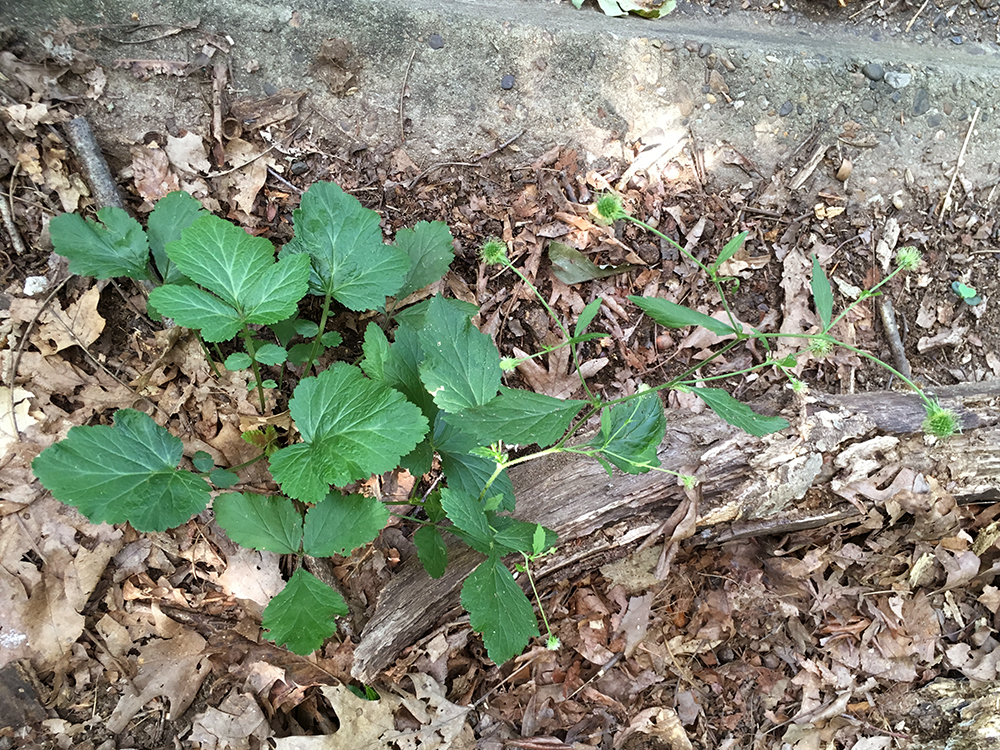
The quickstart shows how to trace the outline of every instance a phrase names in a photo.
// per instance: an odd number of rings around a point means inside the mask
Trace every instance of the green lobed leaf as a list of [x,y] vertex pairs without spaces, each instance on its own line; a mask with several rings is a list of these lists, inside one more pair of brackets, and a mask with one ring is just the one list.
[[335,555],[349,555],[353,550],[374,540],[382,530],[390,517],[386,505],[374,498],[357,494],[343,495],[339,493],[330,493],[327,498],[308,510],[305,517],[304,538],[303,547],[305,554],[317,557],[329,557]]
[[436,579],[442,577],[446,571],[448,558],[447,547],[441,534],[437,527],[433,525],[426,525],[421,527],[413,534],[413,540],[417,548],[418,557],[427,573],[431,577]]
[[303,519],[291,501],[281,496],[270,496],[253,493],[228,493],[217,496],[213,504],[216,522],[222,527],[231,540],[244,547],[284,554],[299,554],[303,532]]
[[284,348],[278,345],[268,343],[260,346],[255,353],[255,358],[259,363],[272,366],[281,364],[286,361],[288,354]]
[[192,294],[201,291],[190,287],[166,286],[154,290],[150,296],[151,303],[163,314],[174,318],[176,322],[190,328],[201,329],[205,339],[211,341],[227,340],[246,324],[272,324],[287,319],[296,312],[298,302],[306,293],[309,270],[309,258],[291,257],[275,262],[273,245],[264,238],[251,236],[237,226],[214,215],[206,215],[199,218],[183,231],[181,238],[169,244],[166,249],[168,256],[185,275],[211,293]]
[[397,297],[402,298],[439,280],[446,274],[454,257],[453,238],[447,224],[441,221],[429,222],[423,221],[418,223],[411,229],[401,229],[396,234],[395,245],[406,253],[410,260],[410,266],[403,284],[396,293]]
[[293,365],[301,365],[310,360],[312,353],[312,343],[303,343],[294,344],[288,351],[288,362]]
[[326,347],[333,347],[341,345],[343,342],[343,338],[340,332],[336,331],[327,331],[320,337],[321,344]]
[[[442,469],[447,479],[448,486],[457,491],[464,492],[474,497],[479,497],[486,483],[492,476],[496,466],[493,459],[472,453],[483,445],[483,441],[456,428],[447,421],[452,417],[440,413],[436,416],[431,440],[433,447],[440,455]],[[513,512],[515,505],[515,498],[512,483],[505,469],[494,481],[487,494],[492,495],[500,494],[502,498],[500,509]]]
[[431,424],[438,412],[438,408],[432,396],[424,386],[420,376],[420,366],[423,359],[423,351],[416,329],[408,323],[400,323],[396,330],[394,341],[389,349],[388,357],[384,364],[384,378],[385,382],[405,395],[410,402],[417,405]]
[[461,491],[457,491],[450,488],[442,488],[441,493],[441,505],[454,526],[449,530],[459,536],[471,547],[484,554],[490,554],[493,549],[493,532],[490,528],[485,512],[477,497]]
[[462,431],[479,439],[484,444],[489,444],[499,439],[511,444],[526,445],[537,444],[544,447],[553,443],[563,436],[575,416],[586,403],[585,401],[557,398],[524,390],[516,390],[501,386],[499,395],[485,404],[465,410],[457,414],[448,414],[447,421]]
[[330,484],[339,486],[396,468],[400,458],[415,448],[427,432],[428,422],[417,407],[406,401],[402,394],[382,383],[367,379],[359,367],[338,362],[318,376],[304,379],[297,386],[289,405],[291,415],[303,439],[302,443],[280,449],[271,457],[271,473],[286,494],[306,502],[318,503],[326,497]]
[[574,337],[578,337],[582,335],[598,313],[603,302],[603,298],[597,298],[586,306],[578,318],[574,331]]
[[789,423],[781,417],[770,417],[757,414],[747,405],[737,400],[722,388],[698,388],[685,389],[702,399],[720,418],[754,436],[762,436],[776,432],[788,427]]
[[183,191],[173,191],[158,201],[149,216],[147,227],[148,242],[161,278],[164,284],[174,284],[187,282],[187,278],[170,260],[166,253],[166,245],[180,238],[182,232],[196,220],[207,213],[197,199]]
[[410,259],[404,250],[383,244],[379,217],[376,212],[363,207],[358,200],[331,182],[316,182],[302,196],[300,207],[293,212],[295,236],[280,252],[282,258],[302,254],[310,258],[309,292],[319,296],[329,295],[345,306],[354,311],[380,309],[384,306],[386,297],[395,294],[403,284],[410,267]]
[[661,298],[654,298],[638,296],[629,296],[629,300],[642,309],[647,315],[657,323],[668,328],[682,328],[688,326],[701,326],[720,336],[732,335],[737,332],[729,325],[704,314]]
[[209,476],[209,480],[216,488],[223,489],[227,489],[233,486],[239,482],[239,476],[234,472],[220,468],[210,472]]
[[462,587],[461,602],[470,615],[470,622],[473,629],[481,633],[490,659],[499,665],[520,654],[531,638],[540,634],[532,605],[510,572],[496,556],[491,556],[471,573]]
[[324,641],[336,632],[335,617],[349,614],[348,606],[340,594],[304,569],[298,568],[282,591],[274,597],[264,610],[262,622],[266,638],[300,655],[308,655],[322,646]]
[[247,368],[252,364],[252,358],[247,354],[243,352],[235,352],[227,357],[223,364],[226,369],[230,371],[235,371]]
[[86,220],[75,214],[67,213],[56,216],[50,221],[49,228],[54,251],[70,260],[69,271],[74,274],[104,279],[123,276],[135,279],[150,279],[149,267],[149,246],[146,235],[140,224],[122,209],[115,207],[106,207],[97,212],[98,221]]
[[183,442],[155,423],[146,413],[122,408],[115,414],[113,426],[72,427],[65,439],[45,449],[31,464],[36,478],[61,502],[73,506],[95,523],[129,523],[139,531],[162,531],[185,523],[208,506],[210,486],[198,475],[177,468],[183,453]]
[[438,407],[446,411],[457,412],[489,402],[497,394],[501,377],[499,354],[490,337],[476,329],[462,311],[440,296],[436,296],[430,301],[424,326],[418,331],[418,338],[425,357],[419,366],[420,378]]
[[710,268],[713,274],[717,272],[723,263],[730,259],[743,245],[749,233],[744,230],[729,240],[724,247],[718,258],[712,263]]
[[387,336],[380,326],[374,322],[370,322],[365,330],[362,348],[363,356],[360,366],[367,375],[374,380],[385,380],[385,365],[389,358],[390,345]]
[[[503,555],[513,552],[522,552],[528,554],[535,554],[535,548],[540,544],[543,551],[555,545],[558,539],[557,533],[536,523],[529,523],[505,516],[496,516],[489,522],[494,530],[494,544],[501,548],[498,552]],[[537,529],[542,529],[541,539],[536,539],[536,533]]]
[[812,254],[812,270],[811,287],[814,303],[822,325],[822,329],[825,333],[830,325],[832,317],[833,297],[830,283],[823,270],[816,255]]
[[656,391],[649,391],[631,400],[603,409],[601,413],[601,428],[598,435],[588,445],[597,449],[605,459],[627,473],[636,474],[649,472],[650,467],[660,466],[657,452],[666,432],[666,420],[661,401]]
[[204,451],[197,451],[192,457],[192,463],[196,470],[200,472],[209,472],[215,467],[214,460],[208,452]]

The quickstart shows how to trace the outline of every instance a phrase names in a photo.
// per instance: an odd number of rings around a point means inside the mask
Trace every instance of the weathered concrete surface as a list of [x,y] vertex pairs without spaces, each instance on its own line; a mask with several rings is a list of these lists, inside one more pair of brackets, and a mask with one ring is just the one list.
[[[744,13],[709,17],[696,8],[656,21],[608,18],[596,11],[536,0],[336,0],[302,0],[294,5],[237,0],[194,3],[183,0],[5,0],[5,23],[33,33],[53,26],[62,15],[81,25],[130,23],[135,12],[142,23],[181,23],[200,17],[202,30],[230,36],[237,96],[263,96],[266,87],[310,89],[311,128],[362,145],[400,144],[400,100],[406,122],[406,152],[421,168],[446,159],[465,160],[517,135],[524,162],[558,142],[573,143],[596,164],[610,158],[631,159],[636,139],[660,145],[663,159],[692,144],[704,150],[708,176],[719,187],[772,176],[777,165],[801,164],[818,149],[828,149],[802,190],[845,189],[853,202],[887,205],[893,195],[911,206],[919,193],[943,194],[976,107],[982,108],[961,171],[977,188],[995,184],[1000,141],[996,116],[1000,55],[995,45],[967,43],[960,46],[932,38],[919,45],[911,35],[875,40],[867,30],[805,19],[786,29],[770,24],[782,16]],[[160,76],[143,83],[111,65],[117,57],[191,59],[197,32],[186,32],[150,43],[123,45],[107,40],[138,38],[108,27],[94,53],[110,74],[107,93],[89,112],[113,155],[149,131],[162,129],[169,116],[180,127],[208,132],[210,113],[208,83]],[[340,36],[354,44],[360,69],[356,90],[348,96],[335,96],[311,68],[321,41]],[[855,163],[845,187],[833,178],[844,157]],[[886,75],[873,82],[861,72],[865,63],[879,63]],[[444,45],[434,50],[428,41],[437,33]],[[500,83],[513,75],[513,86],[505,90]]]

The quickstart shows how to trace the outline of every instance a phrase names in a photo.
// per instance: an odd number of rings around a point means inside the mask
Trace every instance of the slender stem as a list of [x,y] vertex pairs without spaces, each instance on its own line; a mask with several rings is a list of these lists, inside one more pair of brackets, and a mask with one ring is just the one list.
[[259,364],[256,359],[256,348],[249,327],[245,325],[241,333],[247,349],[247,353],[251,358],[252,369],[256,380],[256,384],[262,415],[266,410],[266,405]]
[[206,345],[199,332],[197,338],[201,347],[206,360],[213,374],[217,379],[221,379],[221,374],[216,366],[210,351]]
[[228,468],[229,471],[235,472],[239,470],[255,463],[266,457],[266,453],[262,453],[257,456],[249,460]]
[[331,296],[328,292],[324,297],[323,305],[319,325],[319,329],[311,350],[309,358],[306,363],[302,376],[303,379],[307,377],[314,362],[318,358],[321,345],[321,340],[324,333],[329,313],[331,301]]
[[534,578],[530,570],[530,566],[531,560],[528,555],[522,552],[522,556],[524,559],[524,571],[527,576],[536,601],[538,605],[540,615],[546,630],[547,639],[551,639],[553,634],[546,614],[535,584]]

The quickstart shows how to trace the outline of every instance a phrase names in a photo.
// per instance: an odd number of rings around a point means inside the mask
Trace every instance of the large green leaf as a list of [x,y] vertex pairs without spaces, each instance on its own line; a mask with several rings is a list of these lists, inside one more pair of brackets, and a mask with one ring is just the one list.
[[419,368],[421,380],[437,406],[445,411],[456,412],[487,403],[496,396],[500,384],[501,374],[499,354],[490,337],[476,329],[462,311],[438,295],[430,301],[424,325],[417,334],[425,357]]
[[[557,541],[557,534],[552,530],[535,523],[526,522],[506,516],[494,516],[489,523],[494,531],[493,540],[501,556],[517,551],[532,555],[537,545],[544,550],[554,546]],[[541,528],[541,535],[536,546],[536,536]]]
[[501,664],[521,653],[531,638],[538,635],[538,627],[532,605],[510,572],[496,556],[491,556],[471,573],[462,587],[461,602],[470,615],[470,622],[473,629],[481,633],[489,656],[497,664]]
[[454,257],[453,238],[447,225],[442,221],[429,222],[423,221],[416,224],[413,229],[402,229],[397,232],[395,240],[396,247],[406,252],[410,260],[410,267],[402,286],[396,293],[398,297],[402,298],[442,278],[447,272]]
[[604,409],[601,413],[601,428],[598,434],[588,445],[597,449],[602,457],[627,473],[637,474],[649,472],[650,468],[659,466],[657,451],[664,438],[666,427],[666,419],[658,393],[649,391],[633,399]]
[[651,318],[657,323],[667,328],[681,328],[689,326],[701,326],[718,335],[723,336],[735,334],[735,330],[729,325],[709,316],[660,298],[636,296],[629,296],[629,300],[638,306]]
[[180,238],[183,231],[197,219],[206,214],[200,202],[184,191],[173,191],[161,199],[150,214],[147,224],[147,233],[150,249],[155,260],[157,269],[163,282],[167,284],[185,282],[186,278],[170,260],[166,253],[166,245]]
[[301,546],[303,527],[302,517],[289,499],[279,496],[270,496],[253,493],[228,493],[216,497],[213,503],[216,521],[226,532],[230,539],[244,547],[275,552],[281,554],[298,554]]
[[[431,441],[434,449],[438,452],[441,458],[441,467],[447,479],[448,486],[454,490],[463,492],[474,497],[479,497],[494,471],[496,466],[495,462],[489,458],[471,452],[484,445],[483,441],[456,428],[448,422],[452,416],[439,413],[435,420]],[[515,509],[515,497],[511,480],[505,469],[495,479],[485,495],[489,496],[500,495],[502,499],[499,508],[511,512]]]
[[318,503],[326,497],[330,485],[342,486],[354,481],[387,471],[397,466],[400,458],[413,450],[427,432],[428,422],[417,407],[407,401],[400,393],[383,383],[369,380],[358,367],[338,362],[318,376],[299,381],[289,405],[291,415],[303,439],[302,443],[278,450],[271,458],[271,473],[286,494],[306,502]]
[[736,399],[723,389],[698,387],[683,389],[698,396],[722,419],[750,434],[758,437],[777,432],[788,427],[789,423],[781,417],[772,417],[760,415],[752,411],[750,407]]
[[300,207],[293,212],[295,237],[282,248],[281,258],[305,253],[311,260],[309,291],[318,296],[330,295],[344,306],[357,311],[383,308],[386,297],[394,294],[400,289],[410,268],[410,258],[404,250],[383,244],[379,217],[376,212],[363,207],[358,200],[331,182],[316,182],[303,194]]
[[823,333],[827,331],[830,325],[832,317],[833,297],[830,283],[824,272],[816,255],[812,254],[812,266],[811,289],[816,309],[821,321]]
[[437,527],[433,525],[426,525],[421,527],[413,534],[413,540],[417,548],[418,557],[426,571],[433,578],[439,578],[443,576],[446,570],[448,558],[447,547],[441,534]]
[[32,463],[34,474],[56,499],[73,506],[95,523],[130,523],[139,531],[161,531],[185,523],[208,506],[210,487],[197,475],[177,468],[183,453],[183,446],[180,440],[158,425],[145,413],[130,409],[122,409],[116,412],[113,426],[73,427],[66,438],[44,450]]
[[340,493],[331,493],[326,499],[309,509],[306,514],[303,546],[305,554],[317,557],[329,557],[335,555],[348,555],[355,549],[373,540],[384,527],[389,517],[389,512],[386,505],[374,498],[356,494],[344,496]]
[[251,236],[237,226],[214,215],[204,215],[182,232],[181,238],[167,245],[165,252],[182,273],[209,291],[211,295],[194,295],[194,288],[172,285],[158,288],[150,294],[150,301],[159,312],[190,328],[201,329],[205,340],[222,341],[220,337],[247,324],[271,324],[284,320],[296,312],[298,302],[306,293],[309,270],[308,257],[290,257],[275,263],[272,244],[264,238]]
[[70,260],[69,271],[74,274],[105,279],[124,276],[136,279],[149,279],[149,245],[141,225],[120,208],[107,206],[96,213],[100,223],[69,213],[58,215],[51,220],[49,228],[54,251]]
[[447,421],[469,435],[474,435],[487,445],[499,439],[511,444],[548,446],[563,436],[575,416],[586,403],[585,401],[559,399],[529,391],[500,387],[500,394],[486,404],[448,415]]
[[336,632],[335,617],[349,614],[348,606],[340,594],[304,569],[298,568],[282,591],[274,597],[264,610],[262,622],[266,638],[280,645],[286,645],[293,653],[306,656],[321,647],[324,641]]

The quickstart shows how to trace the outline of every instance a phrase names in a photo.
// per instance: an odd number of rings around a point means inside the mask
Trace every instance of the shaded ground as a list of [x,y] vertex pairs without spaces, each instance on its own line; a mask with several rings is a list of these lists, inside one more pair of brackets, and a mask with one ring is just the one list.
[[[697,138],[642,162],[662,142],[633,140],[638,126],[594,102],[590,128],[549,141],[518,124],[514,101],[501,131],[479,134],[456,152],[430,159],[416,78],[378,109],[378,132],[394,132],[410,104],[415,106],[403,136],[380,140],[360,129],[371,99],[345,100],[343,122],[288,94],[268,102],[232,89],[209,59],[173,77],[152,64],[138,66],[148,92],[187,103],[189,114],[129,113],[132,131],[117,131],[102,80],[111,68],[79,51],[97,37],[74,30],[49,42],[70,68],[58,75],[41,50],[10,37],[0,169],[24,249],[5,238],[5,379],[17,363],[5,419],[19,414],[20,441],[3,458],[0,539],[3,663],[21,663],[20,711],[0,737],[5,746],[144,747],[258,747],[270,736],[353,734],[344,746],[361,746],[351,714],[380,713],[402,731],[431,724],[419,747],[520,747],[886,748],[949,734],[957,716],[940,695],[923,698],[913,691],[940,676],[989,684],[996,679],[993,505],[959,507],[944,487],[926,497],[893,497],[859,523],[679,553],[668,581],[654,579],[658,547],[634,557],[632,571],[607,567],[544,592],[546,610],[565,647],[556,653],[537,646],[513,664],[493,667],[465,623],[454,623],[412,647],[378,687],[385,700],[368,706],[325,686],[350,681],[351,633],[310,661],[258,642],[259,609],[287,574],[277,557],[241,553],[206,516],[162,536],[91,526],[41,492],[26,468],[32,456],[75,424],[105,423],[113,410],[136,402],[136,378],[148,374],[144,391],[191,452],[206,448],[233,464],[242,460],[234,422],[255,411],[242,382],[213,382],[194,341],[170,338],[144,318],[139,290],[71,279],[47,307],[24,293],[28,276],[46,276],[53,289],[66,272],[45,247],[45,224],[60,210],[91,208],[75,161],[56,128],[68,112],[90,111],[130,209],[141,217],[164,192],[183,186],[221,214],[278,244],[288,240],[299,191],[318,179],[332,179],[382,215],[386,237],[422,219],[444,219],[456,238],[458,258],[441,291],[482,306],[479,322],[505,355],[535,350],[553,334],[539,307],[507,277],[493,276],[477,262],[476,250],[485,236],[498,235],[567,322],[597,295],[608,301],[595,325],[609,336],[584,350],[586,360],[608,359],[593,381],[608,398],[663,379],[704,356],[716,341],[652,328],[625,299],[630,294],[660,295],[712,314],[720,306],[710,287],[670,247],[629,228],[596,226],[586,205],[602,190],[617,186],[634,212],[707,260],[738,230],[751,233],[730,271],[741,280],[732,298],[738,318],[763,330],[812,325],[806,259],[815,252],[835,282],[838,304],[882,278],[884,253],[910,243],[925,252],[921,270],[889,288],[915,378],[930,386],[999,377],[994,188],[982,159],[957,177],[949,210],[939,211],[948,179],[908,184],[898,169],[903,209],[834,177],[869,132],[846,114],[832,132],[833,153],[822,147],[830,131],[804,123],[800,138],[779,139],[764,163],[708,162]],[[395,566],[410,553],[410,528],[404,523],[331,571],[359,601],[371,603]],[[884,371],[840,354],[800,360],[799,374],[813,389],[832,391],[892,387]],[[627,273],[567,286],[554,275],[548,254],[552,240],[580,250],[597,265],[634,263]],[[986,44],[993,17],[966,4],[919,17],[910,31],[934,35],[929,25],[943,11],[957,33]],[[877,308],[866,302],[840,332],[865,350],[889,354]],[[370,70],[377,58],[332,47],[316,62],[345,94],[354,85],[352,64]],[[941,113],[943,138],[922,143],[928,161],[939,147],[954,163],[974,107],[965,97],[965,117]],[[769,373],[726,383],[737,396],[784,398],[785,380]],[[513,375],[510,383],[552,393],[566,383],[564,363]],[[188,49],[227,52],[221,29],[178,30]],[[358,317],[342,310],[332,325],[345,334],[344,359],[357,354]],[[873,4],[864,12],[896,29],[916,8]],[[762,356],[738,350],[707,375],[742,369]],[[969,306],[951,290],[955,280],[975,288],[984,301]],[[879,470],[902,459],[889,453],[873,459],[878,482],[892,484]],[[710,73],[691,99],[723,92]],[[903,106],[873,80],[879,107]],[[684,58],[683,65],[702,60],[700,44]],[[671,406],[693,408],[674,394]]]

